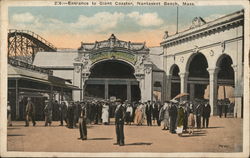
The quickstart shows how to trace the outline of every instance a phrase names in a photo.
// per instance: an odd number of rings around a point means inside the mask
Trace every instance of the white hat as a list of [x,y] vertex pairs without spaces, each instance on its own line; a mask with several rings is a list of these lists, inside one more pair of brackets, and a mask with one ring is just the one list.
[[173,99],[169,101],[173,103],[178,103],[178,101],[174,99]]

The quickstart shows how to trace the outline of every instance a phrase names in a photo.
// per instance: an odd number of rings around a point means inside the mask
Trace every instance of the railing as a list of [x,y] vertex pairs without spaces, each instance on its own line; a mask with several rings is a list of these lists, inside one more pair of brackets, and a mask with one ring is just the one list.
[[31,31],[27,30],[23,30],[9,29],[9,33],[16,33],[14,32],[21,33],[25,33],[39,40],[46,45],[55,50],[57,50],[57,48],[52,44],[39,35]]
[[13,66],[18,67],[19,67],[35,71],[41,73],[47,74],[49,75],[53,75],[53,71],[49,70],[39,67],[38,67],[34,65],[23,62],[19,60],[14,59],[9,57],[8,59],[8,63]]

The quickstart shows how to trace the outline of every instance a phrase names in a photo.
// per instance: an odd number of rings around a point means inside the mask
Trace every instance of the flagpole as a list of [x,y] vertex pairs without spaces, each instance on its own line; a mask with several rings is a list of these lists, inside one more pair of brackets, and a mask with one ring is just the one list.
[[177,7],[177,16],[176,23],[177,21],[176,30],[176,35],[178,32],[178,5]]

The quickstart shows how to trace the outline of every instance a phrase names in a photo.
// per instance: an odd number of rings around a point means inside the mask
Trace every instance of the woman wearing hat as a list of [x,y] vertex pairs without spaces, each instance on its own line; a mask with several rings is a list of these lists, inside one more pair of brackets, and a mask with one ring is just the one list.
[[108,125],[109,123],[109,106],[106,101],[103,101],[102,110],[102,122],[104,125]]
[[52,103],[48,100],[46,100],[45,103],[44,113],[45,115],[45,126],[49,126],[47,125],[51,126],[52,122]]
[[195,120],[194,113],[194,109],[192,104],[190,104],[190,109],[188,118],[188,122],[189,134],[193,134],[194,132]]
[[177,124],[177,128],[176,133],[179,135],[177,136],[181,136],[183,131],[184,119],[184,109],[183,105],[185,104],[181,104],[178,109],[178,115]]

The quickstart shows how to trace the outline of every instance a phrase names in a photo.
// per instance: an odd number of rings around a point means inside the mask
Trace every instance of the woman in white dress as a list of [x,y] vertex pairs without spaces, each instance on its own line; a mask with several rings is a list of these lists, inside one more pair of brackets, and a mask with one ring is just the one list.
[[108,125],[109,123],[109,106],[105,101],[102,107],[102,121],[104,125]]

